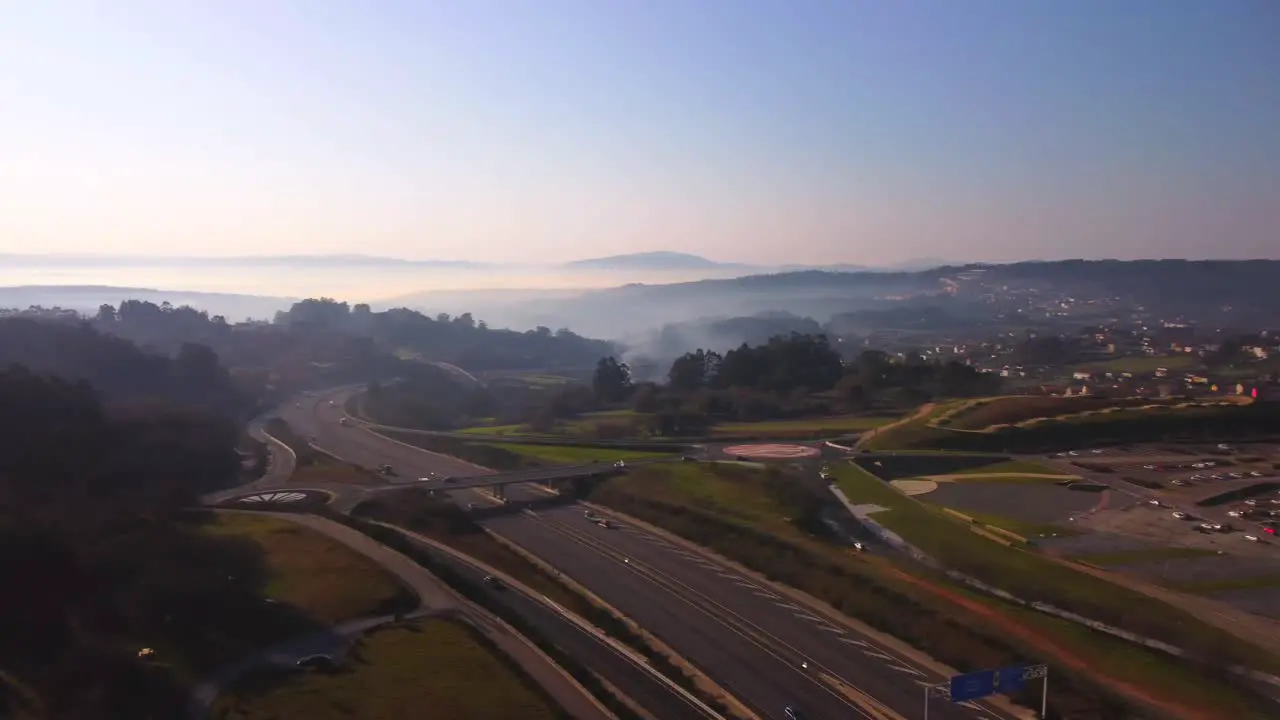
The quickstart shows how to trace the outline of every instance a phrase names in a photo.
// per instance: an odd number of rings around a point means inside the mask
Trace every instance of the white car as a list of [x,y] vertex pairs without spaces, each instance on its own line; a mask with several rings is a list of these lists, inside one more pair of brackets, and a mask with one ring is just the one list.
[[1250,470],[1249,475],[1253,477],[1262,477],[1262,473],[1258,471],[1251,471]]
[[1243,538],[1248,541],[1253,542],[1259,542],[1259,537],[1252,535],[1244,535]]
[[1217,448],[1221,450],[1227,451],[1232,450],[1230,446],[1224,443],[1225,444],[1219,444],[1218,443]]
[[1148,501],[1148,503],[1155,506],[1160,506],[1161,502],[1157,499],[1152,499]]
[[1143,466],[1143,469],[1148,470],[1157,470],[1156,466],[1149,464]]
[[853,545],[854,549],[860,551],[865,551],[865,546],[860,542],[854,542]]
[[1205,463],[1195,463],[1190,466],[1195,469],[1202,469],[1206,467]]
[[1239,479],[1244,477],[1245,476],[1241,473],[1237,472],[1231,472],[1233,473],[1229,473],[1229,476],[1234,479]]
[[1076,451],[1069,451],[1068,454],[1070,456],[1077,456],[1080,454]]
[[1244,500],[1244,504],[1252,507],[1257,505],[1257,501],[1252,499]]
[[1183,485],[1184,483],[1182,480],[1178,479],[1174,479],[1170,482],[1175,485]]
[[1171,514],[1176,519],[1180,520],[1188,518],[1187,517],[1186,513],[1180,511],[1176,511]]
[[622,468],[625,467],[625,462],[621,460],[614,462],[614,467]]
[[1243,513],[1240,511],[1229,511],[1228,516],[1235,518],[1239,518],[1243,516]]

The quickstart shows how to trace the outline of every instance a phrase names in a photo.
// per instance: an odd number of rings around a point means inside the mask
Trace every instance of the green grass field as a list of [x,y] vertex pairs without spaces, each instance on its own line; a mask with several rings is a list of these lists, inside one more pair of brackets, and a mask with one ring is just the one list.
[[349,668],[334,674],[300,673],[288,676],[262,677],[239,685],[217,701],[210,716],[222,720],[269,720],[300,718],[311,720],[363,718],[429,718],[433,720],[471,720],[475,718],[515,718],[537,720],[569,717],[557,707],[484,638],[470,628],[454,621],[432,619],[376,631],[360,639]]
[[1033,523],[991,514],[968,511],[964,511],[964,514],[972,518],[980,524],[987,525],[1002,529],[1028,539],[1034,539],[1040,537],[1062,537],[1078,535],[1083,533],[1072,528],[1049,524]]
[[874,416],[833,416],[829,417],[718,424],[712,428],[712,433],[716,435],[749,436],[782,438],[787,437],[860,432],[883,426],[898,419],[894,417]]
[[1104,567],[1128,565],[1177,559],[1216,556],[1216,551],[1199,548],[1171,547],[1164,547],[1109,553],[1097,553],[1074,556],[1073,559]]
[[618,461],[627,461],[665,457],[671,457],[670,453],[636,451],[606,448],[554,445],[535,445],[493,442],[488,444],[508,450],[543,463],[568,465],[585,464],[593,462],[610,463]]
[[406,591],[397,579],[364,556],[322,535],[283,519],[239,513],[218,513],[215,520],[201,530],[214,535],[229,535],[248,539],[262,548],[270,574],[266,590],[268,597],[297,609],[316,622],[328,625],[359,617],[377,614],[398,603],[404,605]]
[[1125,357],[1079,366],[1076,370],[1086,372],[1107,372],[1152,373],[1158,368],[1165,368],[1171,371],[1183,371],[1197,366],[1200,361],[1195,355],[1181,354],[1180,355],[1151,357],[1143,356]]

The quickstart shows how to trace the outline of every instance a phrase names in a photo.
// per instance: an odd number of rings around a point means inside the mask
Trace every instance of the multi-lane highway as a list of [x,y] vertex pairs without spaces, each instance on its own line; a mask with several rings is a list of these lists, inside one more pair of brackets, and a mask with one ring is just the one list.
[[[647,628],[763,718],[781,718],[786,705],[798,706],[816,720],[855,718],[923,718],[924,687],[945,679],[841,623],[829,621],[709,557],[631,526],[608,530],[584,521],[582,506],[574,505],[484,520],[486,527],[532,552]],[[315,445],[366,468],[390,462],[404,477],[426,477],[430,473],[471,477],[487,471],[460,460],[427,452],[356,427],[341,426],[342,402],[329,405],[330,396],[317,396],[282,408],[282,416],[302,435],[315,437]],[[938,699],[931,703],[929,717],[938,720],[1005,717],[986,707],[954,705]],[[449,491],[458,502],[496,503],[480,490]],[[543,491],[527,486],[511,486],[507,499],[546,497]]]

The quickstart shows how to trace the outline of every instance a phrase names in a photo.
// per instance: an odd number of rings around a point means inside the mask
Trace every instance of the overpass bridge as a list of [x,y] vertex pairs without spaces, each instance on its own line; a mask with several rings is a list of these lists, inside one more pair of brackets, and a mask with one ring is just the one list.
[[497,498],[504,498],[504,489],[507,485],[533,483],[540,484],[553,491],[557,490],[560,484],[577,479],[609,476],[625,471],[625,467],[662,462],[671,462],[679,460],[664,458],[656,458],[631,461],[623,468],[610,463],[598,463],[527,470],[450,478],[424,478],[414,481],[397,483],[391,486],[377,488],[374,492],[385,492],[406,487],[416,487],[436,491],[447,491],[482,488],[489,489]]

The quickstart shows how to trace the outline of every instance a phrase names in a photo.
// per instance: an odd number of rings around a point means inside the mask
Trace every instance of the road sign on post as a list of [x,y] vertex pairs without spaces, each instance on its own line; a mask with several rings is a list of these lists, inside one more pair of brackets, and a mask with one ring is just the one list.
[[950,681],[950,699],[954,702],[963,702],[982,698],[996,693],[1009,694],[1019,691],[1023,688],[1025,666],[1011,666],[1009,667],[973,672],[952,677]]

